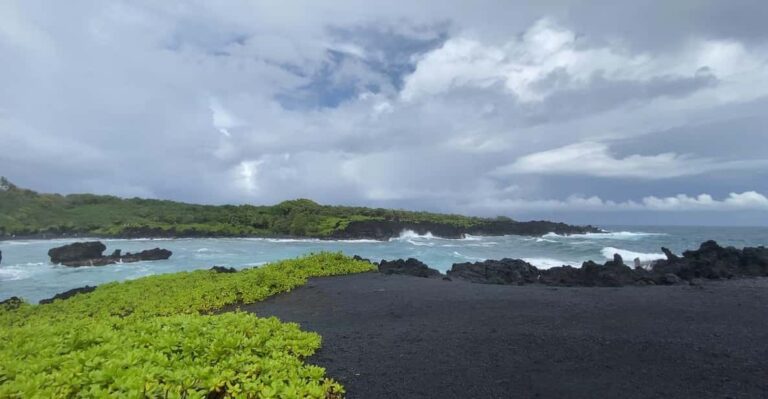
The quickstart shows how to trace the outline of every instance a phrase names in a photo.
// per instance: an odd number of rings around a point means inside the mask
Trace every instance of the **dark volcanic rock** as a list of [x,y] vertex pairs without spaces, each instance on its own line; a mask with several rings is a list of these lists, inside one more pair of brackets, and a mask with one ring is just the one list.
[[127,253],[123,255],[118,257],[120,262],[127,263],[133,262],[144,261],[164,260],[169,258],[173,253],[169,250],[158,248],[153,248],[155,249],[146,250],[136,253]]
[[690,280],[695,278],[716,279],[729,278],[743,276],[768,276],[768,249],[764,247],[747,247],[741,250],[733,247],[723,247],[711,240],[702,243],[699,249],[686,251],[681,258],[665,251],[668,259],[658,261],[653,264],[653,271],[658,274],[674,274],[683,279]]
[[454,264],[447,276],[458,278],[477,283],[498,284],[522,284],[540,283],[548,285],[567,286],[621,286],[635,283],[643,277],[624,264],[620,256],[616,255],[613,260],[601,265],[591,261],[586,261],[580,269],[569,266],[554,267],[550,269],[540,270],[534,266],[520,259],[487,260],[482,262]]
[[429,278],[436,278],[442,276],[440,272],[434,269],[429,268],[427,265],[416,259],[412,258],[408,258],[407,260],[400,259],[392,261],[382,260],[378,267],[379,272],[385,274],[395,274],[406,275]]
[[665,256],[666,256],[667,260],[672,261],[679,259],[679,257],[673,253],[667,248],[666,247],[662,247],[661,249]]
[[21,306],[24,302],[21,298],[14,296],[13,296],[5,300],[1,301],[0,302],[0,309],[11,310],[17,309],[17,308]]
[[160,260],[168,259],[172,255],[171,251],[164,249],[156,248],[135,253],[130,253],[122,254],[121,250],[117,249],[110,256],[104,256],[103,253],[106,248],[104,244],[98,241],[92,242],[79,242],[51,249],[48,253],[52,261],[50,262],[72,267],[85,266],[102,266],[117,263],[127,263],[143,261]]
[[2,261],[2,251],[0,251],[0,264]]
[[45,299],[39,301],[40,304],[48,304],[53,302],[59,299],[64,300],[69,298],[78,294],[83,294],[91,292],[95,290],[97,286],[85,286],[66,291],[55,295],[51,298]]
[[234,273],[238,271],[234,268],[230,267],[218,266],[213,266],[210,270],[215,272],[218,273]]
[[527,235],[540,236],[548,233],[565,234],[580,234],[590,232],[600,232],[598,228],[591,226],[576,226],[545,221],[537,221],[521,222],[510,220],[489,220],[483,223],[470,227],[458,226],[446,223],[424,222],[408,222],[396,220],[367,220],[350,222],[344,230],[335,232],[331,238],[338,239],[369,239],[386,240],[398,236],[404,231],[409,230],[421,235],[430,233],[437,237],[450,238],[463,238],[466,234],[477,235]]
[[594,286],[615,287],[634,284],[641,279],[636,272],[622,263],[617,263],[615,260],[606,262],[603,266],[591,261],[584,262],[581,268],[575,268],[568,266],[557,267],[541,271],[541,282],[548,285],[583,286]]
[[533,283],[538,280],[540,272],[537,268],[522,260],[518,259],[513,259],[505,258],[500,260],[489,260],[481,262],[453,264],[447,275],[453,278],[458,278],[477,283],[494,284],[520,284]]
[[103,257],[102,253],[106,250],[106,246],[99,241],[95,241],[91,242],[79,242],[50,249],[48,253],[52,263],[60,263],[64,264],[68,262],[77,262],[83,260],[101,258]]
[[768,276],[768,249],[764,247],[748,247],[741,250],[731,247],[722,247],[713,241],[707,241],[697,250],[684,252],[682,257],[674,255],[668,249],[662,248],[668,259],[655,262],[650,270],[638,268],[633,269],[624,264],[622,257],[617,254],[610,260],[601,265],[592,261],[584,262],[580,268],[564,266],[541,270],[520,259],[489,260],[482,262],[454,264],[447,276],[458,278],[477,283],[502,284],[523,284],[538,283],[557,286],[596,286],[615,287],[627,285],[674,285],[697,279],[718,279],[735,277]]

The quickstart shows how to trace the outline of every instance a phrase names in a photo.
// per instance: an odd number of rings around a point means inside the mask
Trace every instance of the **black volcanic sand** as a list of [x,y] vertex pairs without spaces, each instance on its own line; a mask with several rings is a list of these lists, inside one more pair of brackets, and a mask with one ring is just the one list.
[[327,368],[327,374],[345,384],[348,398],[768,398],[768,278],[705,282],[701,285],[605,288],[486,285],[444,280],[367,273],[357,275],[311,279],[306,286],[246,307],[245,310],[302,324],[303,329],[321,333],[324,346],[307,361]]

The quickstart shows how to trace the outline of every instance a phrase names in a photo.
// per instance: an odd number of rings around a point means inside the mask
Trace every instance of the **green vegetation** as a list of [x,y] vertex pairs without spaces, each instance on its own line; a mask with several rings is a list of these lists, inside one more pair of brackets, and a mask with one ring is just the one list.
[[344,390],[338,383],[324,376],[324,369],[303,363],[302,358],[311,354],[321,345],[318,334],[301,331],[297,324],[283,323],[274,318],[260,318],[244,312],[213,314],[214,310],[230,305],[254,302],[304,284],[308,277],[344,274],[371,271],[373,266],[336,253],[322,253],[229,274],[209,271],[197,271],[147,277],[136,280],[99,286],[95,291],[45,305],[0,306],[0,397],[59,398],[83,397],[242,398],[340,398]]
[[274,206],[229,205],[217,206],[188,204],[170,201],[133,198],[129,199],[88,194],[76,194],[64,196],[56,194],[42,194],[29,190],[18,188],[3,178],[0,182],[0,238],[5,237],[44,234],[54,235],[69,234],[87,234],[106,237],[129,236],[291,236],[327,237],[344,230],[352,221],[381,220],[393,220],[405,222],[430,222],[462,227],[469,227],[485,223],[490,219],[422,212],[338,206],[324,206],[307,199],[286,201]]

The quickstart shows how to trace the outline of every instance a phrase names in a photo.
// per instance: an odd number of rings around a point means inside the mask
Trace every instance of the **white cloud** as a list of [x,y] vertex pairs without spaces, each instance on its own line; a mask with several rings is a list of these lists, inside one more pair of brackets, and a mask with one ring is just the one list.
[[748,191],[741,193],[730,193],[727,197],[722,200],[717,200],[708,194],[702,194],[695,197],[691,197],[684,195],[678,195],[673,197],[659,198],[653,196],[644,198],[642,203],[647,208],[657,210],[673,211],[676,210],[768,210],[768,197],[754,191]]
[[668,197],[660,197],[651,196],[645,197],[640,201],[627,201],[619,202],[608,200],[604,200],[596,196],[587,197],[579,196],[572,196],[562,200],[553,199],[547,200],[507,199],[486,199],[473,203],[471,207],[477,209],[489,209],[497,211],[513,212],[518,211],[604,211],[608,212],[617,211],[768,211],[768,197],[755,191],[748,191],[741,193],[731,193],[726,197],[720,200],[714,199],[710,194],[701,194],[697,196],[689,196],[684,194]]
[[499,168],[494,172],[496,175],[519,174],[584,175],[602,177],[658,179],[694,175],[721,170],[748,169],[768,165],[768,160],[738,161],[717,161],[672,153],[665,153],[654,155],[631,155],[621,158],[615,157],[606,144],[595,142],[583,142],[523,156],[511,164]]
[[227,137],[231,137],[230,129],[238,126],[239,122],[228,110],[223,107],[219,100],[215,98],[211,98],[209,101],[209,105],[212,115],[212,122],[215,128],[225,136]]
[[255,193],[259,189],[258,180],[260,166],[265,162],[262,160],[257,160],[255,161],[242,161],[235,170],[236,181],[243,190],[251,194]]
[[753,86],[757,82],[768,82],[767,62],[764,54],[751,53],[739,42],[728,40],[692,40],[679,52],[672,54],[633,53],[617,41],[603,46],[590,46],[580,40],[575,32],[562,27],[550,19],[543,18],[528,29],[523,36],[500,45],[489,45],[475,39],[460,36],[448,40],[443,46],[428,53],[419,60],[415,72],[406,79],[401,98],[406,101],[432,97],[462,87],[485,89],[496,86],[503,87],[524,103],[535,103],[543,100],[556,91],[586,87],[595,76],[612,81],[630,81],[645,82],[659,78],[700,76],[705,71],[726,82],[723,89],[710,94],[711,99],[723,102],[763,95],[766,90]]

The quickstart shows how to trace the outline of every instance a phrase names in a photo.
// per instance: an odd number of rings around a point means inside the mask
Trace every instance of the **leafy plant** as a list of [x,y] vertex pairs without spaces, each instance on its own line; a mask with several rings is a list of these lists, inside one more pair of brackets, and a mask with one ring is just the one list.
[[301,258],[283,261],[234,273],[199,271],[153,276],[125,282],[102,285],[92,292],[44,305],[23,305],[0,309],[0,397],[35,397],[58,398],[82,397],[245,398],[276,398],[281,397],[324,398],[341,397],[344,391],[340,384],[326,377],[324,369],[303,363],[302,359],[312,354],[320,345],[321,339],[317,334],[300,330],[298,325],[239,311],[215,314],[216,309],[254,302],[304,284],[307,278],[370,271],[372,266],[337,253],[320,253]]

